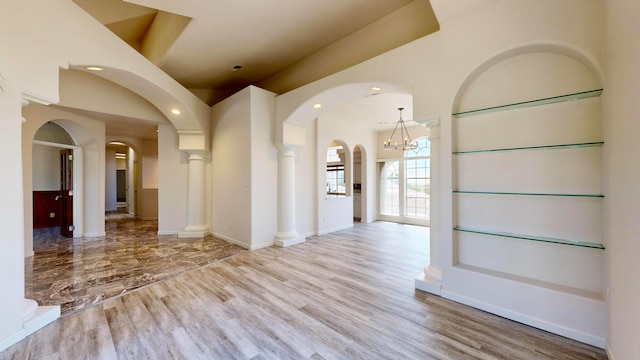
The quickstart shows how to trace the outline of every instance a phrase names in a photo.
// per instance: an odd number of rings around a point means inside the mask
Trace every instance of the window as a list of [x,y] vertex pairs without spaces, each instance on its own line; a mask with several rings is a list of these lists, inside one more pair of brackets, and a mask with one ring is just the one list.
[[418,148],[404,152],[404,160],[395,160],[386,162],[382,168],[380,186],[380,214],[394,217],[412,218],[419,222],[429,219],[430,201],[430,144],[427,138],[417,140]]
[[382,172],[381,183],[381,213],[389,215],[399,215],[399,196],[400,192],[399,185],[399,161],[393,161],[386,164]]
[[327,153],[326,189],[326,193],[328,197],[346,196],[345,175],[345,171],[344,166],[342,146],[333,146],[328,148]]
[[336,196],[345,195],[344,165],[327,165],[327,195],[332,195]]
[[427,218],[429,214],[430,171],[430,150],[429,141],[425,138],[417,140],[418,148],[416,149],[407,151],[405,155],[406,159],[406,190],[405,215],[410,217]]

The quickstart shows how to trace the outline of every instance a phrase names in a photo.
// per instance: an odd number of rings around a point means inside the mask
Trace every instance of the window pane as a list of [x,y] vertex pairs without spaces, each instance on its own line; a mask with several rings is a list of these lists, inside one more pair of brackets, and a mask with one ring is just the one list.
[[417,141],[418,147],[417,149],[405,152],[405,156],[410,158],[406,160],[406,176],[405,180],[406,188],[406,193],[405,208],[406,216],[412,217],[429,218],[430,168],[430,159],[409,159],[412,157],[430,156],[430,144],[427,138],[423,138]]
[[386,163],[382,172],[381,181],[381,213],[389,215],[399,215],[399,161],[391,161],[393,162]]

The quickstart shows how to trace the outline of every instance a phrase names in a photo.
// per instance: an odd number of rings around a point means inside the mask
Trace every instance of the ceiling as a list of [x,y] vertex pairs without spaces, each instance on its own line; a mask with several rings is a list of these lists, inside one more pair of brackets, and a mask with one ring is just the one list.
[[[216,0],[75,0],[73,1],[119,37],[208,104],[212,105],[249,85],[254,85],[280,94],[327,76],[438,30],[439,26],[428,0],[264,0],[260,1]],[[353,103],[344,106],[343,110],[358,114],[372,124],[397,119],[397,111],[399,99],[391,95],[362,99],[362,104]],[[371,110],[383,108],[394,114],[391,120],[379,112],[366,111],[365,105]],[[110,126],[107,121],[107,131],[115,131],[116,126]]]

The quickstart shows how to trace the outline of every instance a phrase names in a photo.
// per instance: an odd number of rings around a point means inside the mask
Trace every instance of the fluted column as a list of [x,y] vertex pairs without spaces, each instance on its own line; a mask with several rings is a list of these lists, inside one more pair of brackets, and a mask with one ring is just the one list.
[[204,151],[188,151],[188,178],[187,201],[187,225],[184,230],[177,235],[182,238],[200,238],[208,235],[209,229],[206,219],[206,200],[205,167],[206,157]]
[[278,221],[277,228],[278,232],[275,236],[274,243],[276,246],[285,247],[301,243],[305,241],[304,237],[300,236],[296,230],[295,177],[295,162],[296,150],[294,146],[282,145],[278,150],[278,204],[277,209]]
[[430,191],[430,262],[424,269],[423,273],[418,276],[415,281],[415,288],[424,291],[438,295],[441,295],[441,284],[442,278],[441,274],[440,249],[440,239],[439,235],[440,229],[440,198],[439,194],[440,188],[440,171],[441,167],[440,152],[440,121],[438,119],[427,122],[426,126],[430,131],[429,139],[431,147]]

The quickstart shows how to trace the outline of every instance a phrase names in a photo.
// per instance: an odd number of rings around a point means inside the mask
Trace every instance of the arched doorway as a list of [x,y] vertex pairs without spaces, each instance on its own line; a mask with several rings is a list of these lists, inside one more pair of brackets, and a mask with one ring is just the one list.
[[63,237],[73,237],[75,232],[74,209],[74,186],[79,180],[74,169],[74,159],[80,151],[70,134],[59,125],[53,122],[47,122],[39,128],[34,136],[33,147],[32,178],[33,204],[33,229],[56,228]]

